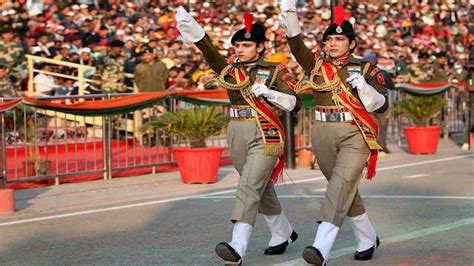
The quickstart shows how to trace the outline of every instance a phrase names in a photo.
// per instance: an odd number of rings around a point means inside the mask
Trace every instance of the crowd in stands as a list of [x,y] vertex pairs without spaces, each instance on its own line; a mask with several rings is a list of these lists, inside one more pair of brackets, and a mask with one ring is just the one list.
[[[277,1],[205,1],[189,0],[183,1],[109,0],[105,1],[73,0],[14,0],[4,1],[0,9],[0,90],[4,95],[19,94],[26,86],[26,63],[24,55],[28,54],[96,67],[86,73],[87,78],[99,80],[97,84],[89,84],[88,93],[130,91],[135,83],[138,91],[165,90],[211,89],[213,85],[205,82],[214,76],[200,53],[192,44],[184,43],[176,27],[174,12],[179,5],[184,5],[203,27],[225,57],[232,58],[234,51],[230,43],[230,37],[243,26],[243,13],[252,12],[255,19],[267,27],[269,61],[284,62],[299,79],[304,74],[291,57],[284,33],[279,22]],[[411,72],[410,64],[415,64],[424,58],[438,70],[433,70],[447,75],[441,79],[450,81],[464,78],[460,75],[467,62],[474,40],[473,9],[467,1],[398,1],[387,0],[372,4],[362,1],[344,1],[346,18],[355,25],[358,43],[355,55],[375,60],[399,81],[411,81],[404,77]],[[316,52],[322,48],[322,33],[331,21],[331,11],[327,1],[298,1],[298,14],[302,23],[306,44]],[[61,95],[74,92],[74,84],[65,78],[53,78],[45,74],[38,78],[37,90],[44,94]],[[69,68],[53,69],[45,63],[36,68],[74,75]],[[13,90],[12,94],[4,93],[8,89]],[[150,88],[155,82],[161,85]],[[436,60],[442,57],[446,60]]]

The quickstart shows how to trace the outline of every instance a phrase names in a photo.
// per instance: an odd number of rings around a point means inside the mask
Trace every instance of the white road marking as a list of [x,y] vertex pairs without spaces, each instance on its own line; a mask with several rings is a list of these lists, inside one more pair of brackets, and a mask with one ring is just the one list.
[[[431,227],[423,229],[409,233],[401,235],[397,235],[389,238],[381,238],[382,247],[387,244],[396,243],[412,239],[426,236],[457,228],[460,227],[470,225],[474,223],[474,217],[470,217],[468,218],[462,219],[454,222]],[[330,259],[336,258],[354,253],[357,247],[354,246],[333,251],[331,253]],[[274,265],[282,266],[283,265],[287,266],[294,265],[307,265],[303,258],[288,261]]]
[[431,175],[428,174],[419,174],[415,175],[404,176],[401,178],[408,179],[412,179],[422,177],[427,177]]
[[[425,196],[415,195],[361,195],[362,198],[368,198],[391,199],[441,199],[464,200],[474,200],[474,197],[468,196],[443,196],[429,195]],[[295,199],[302,198],[324,198],[326,195],[278,195],[278,198],[297,198]],[[234,196],[200,196],[195,199],[234,199]]]
[[0,227],[4,226],[20,224],[40,221],[56,219],[75,216],[111,211],[124,209],[145,206],[159,204],[190,199],[202,197],[209,196],[231,193],[237,191],[234,189],[232,190],[228,190],[216,192],[208,193],[197,196],[196,195],[179,197],[160,200],[131,204],[104,208],[96,209],[85,211],[75,212],[49,216],[34,218],[20,220],[0,223]]
[[318,189],[312,190],[312,192],[323,192],[327,190],[327,188],[322,188]]
[[[144,202],[133,204],[129,204],[111,207],[95,209],[84,211],[67,213],[56,215],[45,216],[43,217],[31,218],[13,221],[0,223],[0,227],[12,225],[28,223],[63,218],[96,213],[125,209],[166,203],[185,200],[198,198],[203,197],[210,196],[233,193],[237,190],[234,189],[229,190],[207,193],[199,195],[195,195],[171,198],[167,199]],[[378,169],[379,173],[381,171],[420,165],[452,160],[463,159],[474,156],[474,154],[469,154],[467,155],[457,156],[438,159],[406,164],[380,168]],[[316,181],[325,179],[323,177],[317,177],[294,181],[294,184]]]
[[462,156],[456,156],[438,159],[431,160],[418,162],[400,165],[391,166],[387,167],[377,168],[377,171],[381,171],[394,169],[408,167],[420,165],[433,163],[447,161],[455,160],[460,159],[465,159],[470,157],[474,157],[474,153],[470,153],[472,154],[460,155]]
[[310,178],[294,181],[289,182],[282,184],[278,184],[275,186],[284,186],[290,184],[296,184],[310,182],[322,180],[326,180],[327,179],[323,176],[317,176],[319,177]]

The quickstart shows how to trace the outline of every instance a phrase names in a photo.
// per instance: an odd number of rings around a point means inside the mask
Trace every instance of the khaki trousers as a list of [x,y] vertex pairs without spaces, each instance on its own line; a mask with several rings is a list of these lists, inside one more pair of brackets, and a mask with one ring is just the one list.
[[251,120],[241,121],[232,120],[228,125],[227,140],[234,166],[240,175],[236,195],[236,200],[231,218],[233,222],[237,221],[247,223],[253,226],[258,212],[267,215],[276,215],[281,213],[281,208],[280,203],[276,195],[273,184],[269,184],[269,179],[274,167],[278,161],[278,156],[267,156],[263,154],[264,149],[261,134],[256,122]]
[[346,216],[353,217],[365,213],[364,205],[358,191],[358,186],[367,160],[370,152],[357,126],[353,125],[349,122],[327,122],[315,121],[313,127],[312,141],[313,145],[320,169],[328,181],[326,193],[319,215],[318,221],[328,222],[340,227]]

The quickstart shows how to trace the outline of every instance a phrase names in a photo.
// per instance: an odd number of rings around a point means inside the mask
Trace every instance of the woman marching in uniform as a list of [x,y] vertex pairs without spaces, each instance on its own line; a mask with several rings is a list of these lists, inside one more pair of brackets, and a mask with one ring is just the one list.
[[231,104],[230,115],[232,119],[228,127],[228,143],[233,163],[240,176],[237,188],[236,199],[231,218],[234,224],[232,239],[229,243],[221,242],[215,248],[217,255],[230,264],[240,264],[247,250],[247,245],[255,223],[257,213],[262,213],[271,232],[271,238],[263,254],[270,255],[282,254],[290,243],[296,240],[297,235],[282,210],[273,185],[281,176],[284,166],[284,145],[285,137],[282,123],[279,118],[283,111],[299,111],[301,104],[295,95],[296,82],[283,65],[263,61],[265,36],[265,29],[262,25],[253,23],[251,14],[245,14],[245,27],[234,34],[231,41],[236,50],[237,61],[228,63],[213,44],[202,28],[187,12],[184,8],[179,7],[176,14],[177,26],[182,36],[186,41],[193,42],[202,52],[209,65],[219,75],[215,80],[226,90]]
[[344,218],[349,217],[358,246],[354,256],[355,260],[370,260],[379,243],[379,239],[365,211],[363,203],[358,191],[359,182],[364,173],[364,168],[367,167],[366,178],[370,179],[374,177],[378,151],[380,147],[377,143],[378,125],[371,112],[384,112],[387,108],[386,90],[382,73],[373,63],[354,58],[351,54],[356,46],[356,35],[352,24],[344,19],[343,6],[337,6],[334,11],[334,21],[323,33],[324,53],[314,55],[304,44],[296,12],[295,0],[281,0],[281,20],[286,33],[291,52],[310,78],[305,82],[298,85],[297,93],[311,88],[314,97],[316,108],[313,128],[312,143],[321,170],[328,181],[325,197],[317,220],[320,224],[317,230],[314,243],[303,250],[303,257],[309,264],[322,265],[328,260],[330,252]]

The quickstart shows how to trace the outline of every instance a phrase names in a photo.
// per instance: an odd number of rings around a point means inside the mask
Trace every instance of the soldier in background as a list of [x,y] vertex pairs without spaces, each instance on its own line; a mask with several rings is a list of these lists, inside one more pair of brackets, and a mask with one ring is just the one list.
[[433,77],[432,81],[435,82],[447,82],[449,79],[448,75],[448,71],[449,71],[447,63],[446,53],[445,51],[441,51],[437,53],[436,54],[436,60],[433,64]]
[[5,27],[0,30],[1,35],[0,46],[0,64],[5,65],[7,73],[6,74],[11,82],[14,89],[20,92],[21,88],[21,83],[23,79],[26,75],[26,61],[24,53],[22,46],[14,41],[14,34],[11,28]]
[[4,97],[6,98],[10,97],[17,96],[16,92],[9,77],[7,75],[7,71],[8,67],[5,65],[0,63],[0,97]]
[[154,52],[153,48],[149,47],[145,47],[141,53],[141,63],[137,65],[135,69],[134,76],[135,82],[138,88],[139,92],[166,91],[166,89],[168,78],[168,70],[166,66],[163,62],[156,60],[154,56]]
[[434,69],[433,65],[429,64],[429,57],[428,53],[424,52],[420,52],[418,56],[418,62],[410,64],[407,68],[407,74],[398,76],[396,80],[398,82],[414,83],[429,82],[433,80],[434,74]]
[[103,92],[110,93],[114,93],[125,92],[126,88],[124,84],[124,69],[125,59],[122,52],[124,45],[123,41],[117,40],[113,40],[110,44],[111,49],[109,54],[103,60],[101,65],[100,70],[101,87]]

